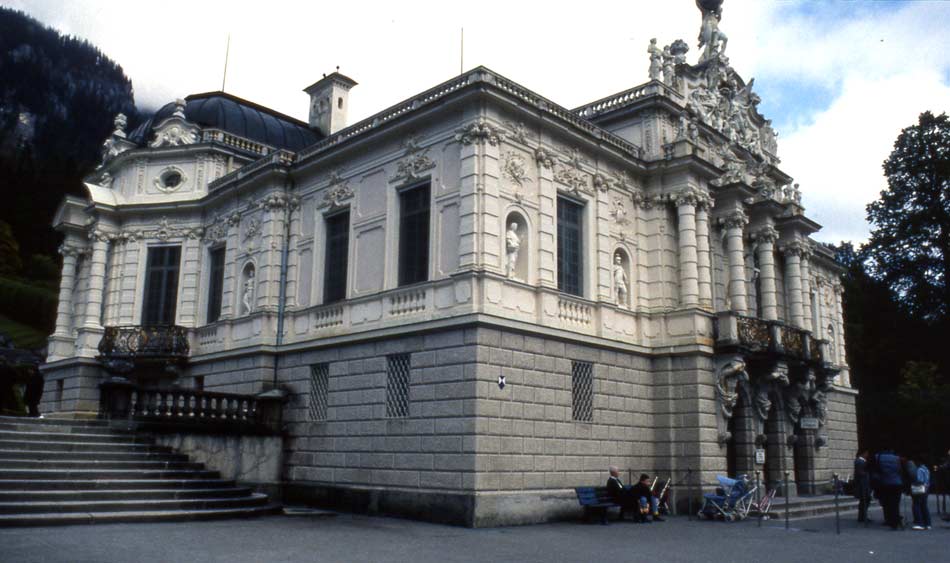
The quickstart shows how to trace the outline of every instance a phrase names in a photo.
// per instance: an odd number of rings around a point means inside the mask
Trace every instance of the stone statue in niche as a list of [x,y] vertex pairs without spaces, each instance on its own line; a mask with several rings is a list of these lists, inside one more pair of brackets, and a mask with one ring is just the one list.
[[518,223],[511,221],[505,236],[506,246],[506,275],[511,278],[516,279],[516,266],[521,242],[518,233]]
[[663,66],[663,51],[658,47],[656,38],[651,38],[648,52],[650,56],[649,77],[652,80],[660,80]]
[[614,268],[613,272],[614,284],[614,291],[616,304],[622,307],[626,307],[628,292],[627,275],[623,263],[623,259],[620,253],[616,253],[614,257]]
[[244,282],[242,296],[243,314],[250,314],[252,311],[255,285],[254,270],[250,268],[247,272],[247,276]]

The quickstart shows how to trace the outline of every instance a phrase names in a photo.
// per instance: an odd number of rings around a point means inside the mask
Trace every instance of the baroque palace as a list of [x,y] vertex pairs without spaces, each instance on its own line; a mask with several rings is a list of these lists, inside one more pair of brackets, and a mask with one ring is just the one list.
[[697,485],[715,483],[715,475],[760,472],[771,489],[791,474],[790,494],[817,494],[835,471],[847,475],[856,445],[855,399],[845,357],[839,269],[827,248],[808,238],[821,228],[804,214],[799,187],[780,166],[775,130],[756,108],[760,98],[728,62],[720,2],[703,1],[699,54],[691,65],[686,42],[649,46],[649,82],[570,110],[484,67],[476,68],[355,124],[347,125],[348,93],[357,83],[336,71],[305,89],[311,101],[307,124],[224,92],[197,94],[169,104],[132,132],[119,114],[85,198],[66,197],[53,220],[65,241],[56,331],[50,337],[43,409],[67,416],[192,423],[212,418],[211,433],[277,397],[279,447],[269,450],[270,476],[238,472],[237,476],[284,499],[411,515],[474,526],[543,521],[578,513],[572,487],[603,484],[608,465],[681,479],[689,468]]

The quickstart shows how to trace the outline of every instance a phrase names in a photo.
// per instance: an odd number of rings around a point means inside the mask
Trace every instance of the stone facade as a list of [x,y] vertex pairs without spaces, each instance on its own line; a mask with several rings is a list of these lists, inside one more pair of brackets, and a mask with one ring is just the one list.
[[[685,43],[652,53],[662,78],[570,111],[487,69],[479,68],[346,128],[346,93],[356,82],[336,73],[309,87],[313,128],[227,94],[203,94],[168,105],[142,129],[126,135],[122,119],[107,144],[102,167],[88,180],[88,199],[66,198],[54,222],[65,235],[60,306],[46,369],[49,387],[63,386],[45,409],[79,413],[97,410],[97,384],[109,371],[149,385],[179,385],[251,395],[279,386],[290,391],[281,483],[287,498],[421,516],[468,525],[524,523],[577,514],[572,487],[602,483],[607,465],[679,478],[692,469],[696,483],[712,483],[719,472],[757,470],[756,449],[766,452],[765,480],[776,487],[787,470],[801,493],[819,492],[834,470],[847,475],[856,445],[855,396],[847,376],[838,268],[829,250],[808,238],[821,227],[805,217],[798,186],[779,167],[774,131],[757,110],[758,96],[729,65],[718,35],[708,31],[701,64],[685,64]],[[213,103],[278,123],[283,136],[230,129],[201,113],[201,104]],[[144,364],[142,350],[165,342],[148,325],[169,312],[181,338],[171,354]],[[406,193],[425,193],[426,230],[406,235]],[[425,257],[411,284],[402,278],[410,254]],[[342,239],[330,223],[347,213]],[[292,148],[286,139],[312,139]]]

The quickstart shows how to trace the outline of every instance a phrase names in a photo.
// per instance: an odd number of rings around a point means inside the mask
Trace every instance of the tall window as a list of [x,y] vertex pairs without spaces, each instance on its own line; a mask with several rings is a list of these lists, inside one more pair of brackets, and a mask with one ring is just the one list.
[[409,417],[410,358],[410,354],[396,354],[387,357],[387,382],[386,397],[387,417],[394,418]]
[[593,405],[593,368],[591,363],[574,361],[572,365],[572,420],[588,422],[592,421]]
[[221,246],[210,251],[210,272],[208,302],[207,317],[207,322],[211,323],[216,321],[220,318],[222,303],[223,286],[225,263],[225,247]]
[[583,206],[579,204],[564,198],[559,198],[557,207],[558,225],[558,252],[557,256],[558,276],[558,287],[560,291],[579,296],[583,294],[582,275],[582,220]]
[[326,218],[326,239],[324,281],[324,304],[344,299],[346,295],[348,255],[349,211],[345,211]]
[[142,318],[142,325],[166,325],[174,323],[176,316],[177,292],[178,286],[180,255],[180,246],[163,246],[148,248],[144,304]]
[[429,219],[430,215],[430,186],[426,184],[400,193],[400,213],[399,254],[398,258],[399,264],[398,285],[404,285],[428,280]]

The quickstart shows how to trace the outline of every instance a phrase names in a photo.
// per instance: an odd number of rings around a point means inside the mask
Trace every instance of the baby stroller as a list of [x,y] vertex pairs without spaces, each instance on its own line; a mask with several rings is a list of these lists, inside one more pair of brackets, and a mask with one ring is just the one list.
[[719,475],[717,479],[721,485],[716,492],[704,494],[704,502],[698,514],[699,517],[712,519],[718,517],[728,521],[744,520],[748,515],[756,492],[756,487],[751,485],[747,475],[740,475],[735,479]]

